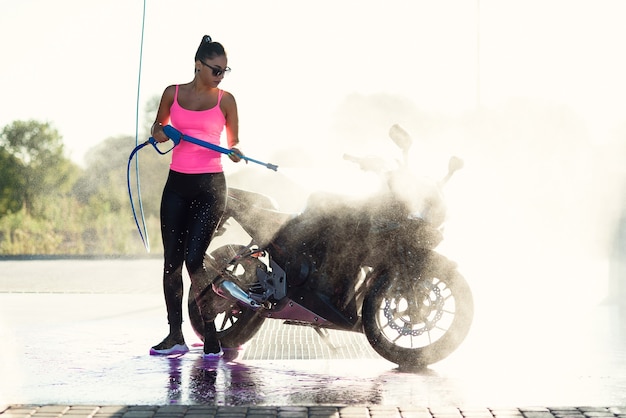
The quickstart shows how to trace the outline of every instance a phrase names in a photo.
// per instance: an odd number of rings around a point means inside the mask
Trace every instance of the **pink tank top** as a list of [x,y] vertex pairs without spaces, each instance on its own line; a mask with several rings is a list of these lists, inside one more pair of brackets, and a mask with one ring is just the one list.
[[[220,108],[221,99],[224,91],[219,90],[217,105],[210,109],[199,111],[194,111],[182,108],[178,102],[178,85],[176,85],[174,101],[170,109],[170,122],[172,126],[184,134],[220,146],[220,138],[226,122],[225,118]],[[177,172],[189,174],[212,173],[222,172],[221,153],[183,140],[173,149],[170,169]]]

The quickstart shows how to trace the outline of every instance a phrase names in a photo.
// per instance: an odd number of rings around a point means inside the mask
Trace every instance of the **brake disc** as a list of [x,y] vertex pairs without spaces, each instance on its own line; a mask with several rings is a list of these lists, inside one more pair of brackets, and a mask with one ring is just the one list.
[[[431,283],[427,285],[423,282],[422,286],[426,288],[426,297],[434,293],[435,299],[430,301],[429,313],[435,311],[434,318],[428,320],[428,315],[420,314],[419,322],[414,322],[411,314],[408,321],[403,320],[400,325],[395,321],[395,317],[404,317],[399,311],[399,303],[396,302],[402,299],[409,299],[403,295],[398,295],[392,298],[385,298],[384,315],[388,321],[388,325],[401,336],[411,336],[416,337],[421,335],[425,332],[432,330],[443,315],[444,299],[441,295],[440,288]],[[420,323],[424,324],[421,328],[413,328]],[[396,301],[393,307],[392,301]]]

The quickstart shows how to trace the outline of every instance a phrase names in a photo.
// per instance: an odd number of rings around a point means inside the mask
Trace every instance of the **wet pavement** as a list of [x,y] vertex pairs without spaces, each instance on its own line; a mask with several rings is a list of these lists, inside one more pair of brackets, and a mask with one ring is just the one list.
[[[149,357],[148,348],[161,340],[167,329],[160,285],[160,259],[122,260],[56,260],[0,261],[0,340],[2,344],[0,370],[0,417],[81,415],[99,417],[205,416],[364,417],[389,416],[399,417],[522,416],[529,418],[626,416],[626,380],[626,355],[624,332],[618,307],[610,303],[579,304],[572,294],[574,305],[544,304],[548,297],[530,304],[487,297],[478,284],[474,290],[477,308],[475,322],[465,343],[448,358],[422,371],[405,371],[375,354],[361,334],[333,331],[327,344],[310,328],[284,325],[277,321],[266,321],[260,332],[240,351],[227,352],[221,360],[203,360],[200,343],[186,320],[184,332],[192,351],[180,357]],[[529,307],[522,317],[506,317],[509,308],[519,311],[519,306]]]

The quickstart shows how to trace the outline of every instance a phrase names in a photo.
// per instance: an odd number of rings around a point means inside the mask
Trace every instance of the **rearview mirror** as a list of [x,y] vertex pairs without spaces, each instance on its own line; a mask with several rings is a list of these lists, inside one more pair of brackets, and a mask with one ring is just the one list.
[[396,145],[402,150],[404,154],[407,154],[412,144],[412,139],[410,135],[401,127],[397,124],[395,124],[390,128],[389,135]]
[[449,174],[450,172],[451,174],[460,169],[464,167],[464,162],[461,158],[454,156],[452,156],[449,161],[448,170]]

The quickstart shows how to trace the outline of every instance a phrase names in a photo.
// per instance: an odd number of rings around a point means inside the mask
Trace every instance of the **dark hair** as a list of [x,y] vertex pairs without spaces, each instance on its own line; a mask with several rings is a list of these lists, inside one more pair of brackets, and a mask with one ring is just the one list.
[[209,59],[211,59],[217,56],[227,56],[224,47],[218,42],[213,42],[209,35],[204,35],[195,55],[195,61]]

